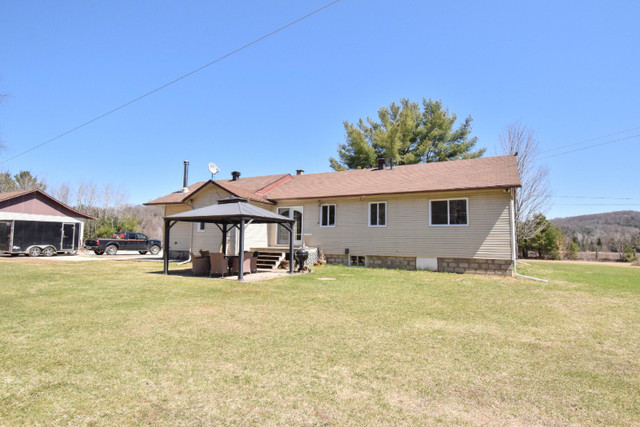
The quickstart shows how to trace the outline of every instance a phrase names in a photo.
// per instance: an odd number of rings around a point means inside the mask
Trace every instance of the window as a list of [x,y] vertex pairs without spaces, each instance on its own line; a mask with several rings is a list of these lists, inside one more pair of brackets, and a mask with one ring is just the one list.
[[468,206],[467,199],[452,199],[450,200],[432,200],[430,203],[430,225],[468,225]]
[[351,255],[349,261],[349,266],[365,267],[366,261],[365,256],[361,256]]
[[378,202],[374,203],[369,203],[369,227],[386,227],[386,202]]
[[136,233],[135,235],[135,239],[140,240],[147,240],[147,236],[141,233]]
[[199,222],[197,226],[197,231],[200,232],[204,232],[205,230],[205,222]]
[[321,212],[320,227],[335,227],[335,219],[336,205],[332,204],[321,205]]

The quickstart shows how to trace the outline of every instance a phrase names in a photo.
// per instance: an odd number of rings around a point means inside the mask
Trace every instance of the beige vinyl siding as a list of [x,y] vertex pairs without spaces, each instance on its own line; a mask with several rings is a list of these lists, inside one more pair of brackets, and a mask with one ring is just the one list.
[[[169,246],[170,250],[184,251],[188,251],[191,243],[191,224],[184,222],[178,222],[170,229],[170,241]],[[166,205],[164,215],[167,216],[184,212],[185,212],[191,209],[185,205]]]
[[[510,194],[500,190],[485,190],[483,191],[418,194],[406,196],[386,196],[326,199],[310,201],[289,201],[278,205],[298,205],[304,208],[304,223],[305,243],[310,246],[320,246],[326,254],[343,254],[347,247],[352,255],[407,256],[430,258],[442,257],[492,259],[511,259],[510,220],[509,212]],[[455,199],[464,198],[468,200],[468,226],[429,226],[429,201],[436,199]],[[371,202],[387,202],[386,227],[368,227],[368,209]],[[320,227],[320,206],[324,203],[336,204],[336,227]]]

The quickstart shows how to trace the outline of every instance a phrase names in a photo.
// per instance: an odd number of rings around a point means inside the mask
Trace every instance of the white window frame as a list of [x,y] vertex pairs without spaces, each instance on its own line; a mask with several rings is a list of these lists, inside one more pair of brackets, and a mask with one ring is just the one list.
[[[468,227],[470,223],[469,208],[469,199],[466,197],[452,197],[454,198],[438,199],[433,199],[429,200],[429,226],[438,227]],[[450,220],[450,201],[454,200],[465,200],[466,216],[467,224],[449,224],[451,223],[443,224],[432,224],[432,202],[445,201],[447,202],[447,222],[451,221]]]
[[[374,228],[386,227],[388,222],[388,205],[386,201],[378,201],[374,202],[369,202],[367,207],[368,215],[368,226]],[[385,224],[383,225],[378,224],[376,225],[372,225],[371,222],[371,205],[373,204],[384,204],[385,206]],[[378,214],[379,212],[379,207],[378,209]]]
[[197,232],[205,232],[206,230],[206,226],[204,222],[200,222],[196,223],[196,228]]
[[[366,267],[367,265],[367,258],[366,256],[358,255],[348,255],[348,266],[351,267]],[[362,265],[358,265],[358,263],[354,264],[353,265],[352,261],[354,257],[358,262],[361,257],[362,261]]]
[[[319,224],[321,228],[335,228],[335,225],[337,213],[337,209],[336,204],[321,204],[320,207],[320,219]],[[329,210],[331,206],[333,206],[334,214],[334,220],[333,224],[328,224],[330,216],[329,214]],[[327,216],[328,214],[327,221],[328,225],[323,225],[323,209],[326,205],[327,209]]]

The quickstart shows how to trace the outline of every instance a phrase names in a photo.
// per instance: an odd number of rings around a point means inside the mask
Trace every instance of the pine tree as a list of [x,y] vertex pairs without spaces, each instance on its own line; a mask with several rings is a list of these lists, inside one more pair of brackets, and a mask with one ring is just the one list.
[[448,109],[443,108],[442,102],[423,98],[422,107],[416,102],[412,102],[407,99],[401,99],[399,104],[392,102],[389,107],[381,107],[378,111],[378,122],[368,117],[366,120],[360,119],[356,125],[344,121],[346,143],[338,145],[338,159],[330,158],[330,166],[335,170],[342,170],[375,167],[377,158],[384,158],[396,164],[411,164],[481,157],[487,149],[483,148],[473,151],[478,137],[470,137],[472,117],[467,117],[459,127],[453,128],[457,119],[456,114],[450,114]]

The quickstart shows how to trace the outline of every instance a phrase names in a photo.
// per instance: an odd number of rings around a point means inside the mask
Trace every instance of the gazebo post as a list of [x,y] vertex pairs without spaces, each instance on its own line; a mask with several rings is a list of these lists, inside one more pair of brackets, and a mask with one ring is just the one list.
[[294,233],[294,224],[289,224],[290,239],[289,240],[289,253],[290,251],[289,259],[289,274],[293,274],[293,268],[294,258],[293,247],[294,237],[293,239]]
[[238,258],[239,256],[238,277],[238,281],[243,281],[243,277],[244,271],[243,272],[244,256],[244,236],[245,220],[243,216],[240,221],[240,225],[239,232],[240,230],[239,241],[239,251]]
[[222,245],[222,252],[226,257],[227,249],[227,225],[226,222],[223,226],[222,235],[223,233],[222,240],[223,238]]
[[168,275],[169,255],[170,230],[170,220],[165,219],[164,224],[164,241],[163,264],[164,262],[163,271],[164,275]]

